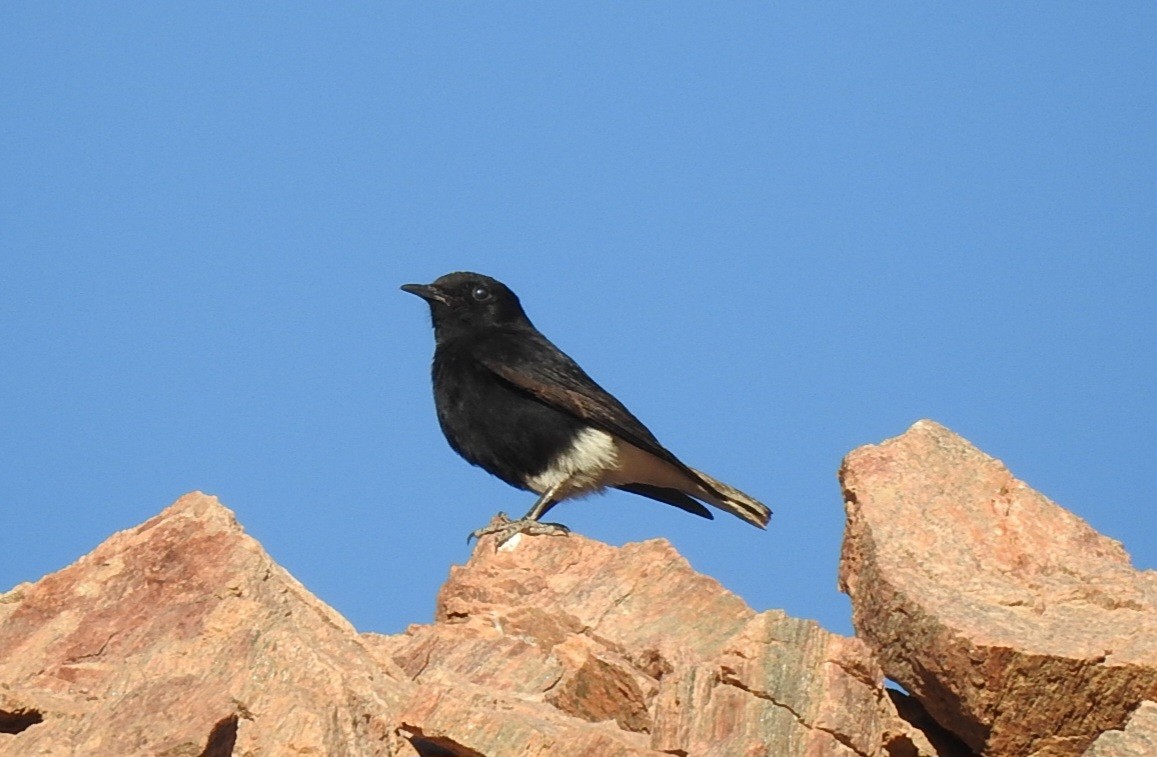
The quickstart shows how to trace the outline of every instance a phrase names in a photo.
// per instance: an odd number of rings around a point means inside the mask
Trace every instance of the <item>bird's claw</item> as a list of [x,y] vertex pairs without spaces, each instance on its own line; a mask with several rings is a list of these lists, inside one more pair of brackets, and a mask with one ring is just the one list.
[[570,529],[562,524],[556,523],[542,522],[525,517],[517,520],[510,520],[504,512],[499,512],[488,525],[472,532],[467,538],[468,545],[473,539],[479,539],[484,536],[491,535],[496,535],[496,548],[501,546],[515,535],[521,533],[532,536],[543,535],[566,535],[570,533]]

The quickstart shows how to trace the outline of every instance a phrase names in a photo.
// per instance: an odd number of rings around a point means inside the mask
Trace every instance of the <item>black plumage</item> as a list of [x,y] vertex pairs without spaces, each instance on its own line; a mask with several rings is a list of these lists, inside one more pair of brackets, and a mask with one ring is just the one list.
[[424,298],[430,305],[436,343],[432,374],[436,409],[441,428],[449,444],[459,455],[514,487],[535,491],[541,496],[524,518],[501,528],[482,529],[477,534],[503,530],[503,536],[531,528],[557,502],[610,486],[675,506],[705,518],[713,517],[703,501],[763,528],[771,515],[769,509],[749,496],[684,464],[661,444],[633,414],[536,329],[525,314],[517,296],[502,283],[477,273],[451,273],[428,285],[405,285],[401,289]]

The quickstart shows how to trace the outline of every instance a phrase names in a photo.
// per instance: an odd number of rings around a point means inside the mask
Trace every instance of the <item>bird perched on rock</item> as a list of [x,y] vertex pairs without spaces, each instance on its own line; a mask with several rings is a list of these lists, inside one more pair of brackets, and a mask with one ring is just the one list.
[[517,533],[566,533],[566,527],[539,521],[558,502],[611,487],[663,502],[708,519],[714,517],[702,502],[730,513],[759,528],[766,527],[771,513],[768,507],[740,491],[686,465],[664,447],[636,417],[533,326],[514,292],[497,280],[477,273],[457,272],[444,275],[429,285],[407,284],[400,288],[429,302],[436,342],[432,372],[434,397],[439,423],[448,443],[461,457],[514,487],[541,495],[523,518],[512,522],[500,513],[497,521],[471,535],[475,537],[497,532],[500,543]]

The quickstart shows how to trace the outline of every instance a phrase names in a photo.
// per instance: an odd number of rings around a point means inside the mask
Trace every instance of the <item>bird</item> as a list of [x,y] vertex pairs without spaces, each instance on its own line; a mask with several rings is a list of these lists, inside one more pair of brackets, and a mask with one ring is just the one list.
[[523,517],[512,521],[502,512],[487,526],[473,532],[468,539],[496,533],[499,545],[516,534],[564,534],[570,531],[563,524],[542,522],[541,518],[560,502],[613,488],[661,502],[711,520],[713,516],[705,504],[731,514],[756,527],[766,528],[772,511],[764,503],[686,464],[668,450],[642,422],[533,325],[516,294],[497,279],[473,272],[456,272],[443,275],[429,284],[405,284],[401,289],[428,302],[436,342],[431,373],[437,420],[450,447],[465,460],[518,489],[540,495]]

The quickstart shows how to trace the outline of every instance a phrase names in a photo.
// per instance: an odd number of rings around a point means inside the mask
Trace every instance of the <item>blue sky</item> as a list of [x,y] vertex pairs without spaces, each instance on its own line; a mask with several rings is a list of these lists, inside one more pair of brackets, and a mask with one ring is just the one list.
[[1157,7],[1152,4],[773,4],[105,4],[6,3],[0,11],[0,512],[0,590],[60,568],[194,488],[217,494],[280,563],[363,630],[390,632],[431,619],[436,588],[470,554],[464,536],[500,509],[521,514],[534,499],[463,463],[448,449],[437,428],[428,381],[433,342],[425,305],[396,287],[465,268],[491,274],[515,289],[535,324],[629,406],[682,459],[765,500],[777,512],[767,533],[723,516],[712,523],[621,493],[564,504],[550,514],[583,534],[617,544],[660,536],[758,609],[780,608],[848,633],[849,604],[834,588],[844,512],[835,472],[849,449],[899,434],[920,417],[938,420],[1006,462],[1015,474],[1125,544],[1139,567],[1157,568],[1157,528],[1150,501],[1157,421]]

